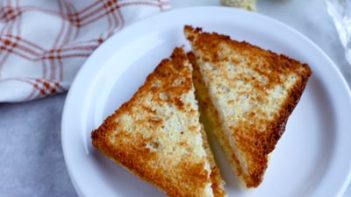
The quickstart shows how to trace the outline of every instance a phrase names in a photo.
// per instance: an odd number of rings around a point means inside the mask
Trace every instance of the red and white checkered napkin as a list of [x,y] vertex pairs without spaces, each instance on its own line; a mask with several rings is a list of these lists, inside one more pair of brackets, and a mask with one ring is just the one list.
[[113,34],[125,26],[137,20],[169,8],[169,0],[76,0],[72,1],[68,0],[3,0],[0,9],[0,102],[17,102],[31,100],[66,91],[69,87],[78,70],[90,54],[103,42]]

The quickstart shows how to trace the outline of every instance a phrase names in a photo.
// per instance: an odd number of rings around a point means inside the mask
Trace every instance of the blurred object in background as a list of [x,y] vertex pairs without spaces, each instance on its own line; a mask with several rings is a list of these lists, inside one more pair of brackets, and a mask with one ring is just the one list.
[[328,13],[332,18],[336,27],[340,39],[343,46],[345,50],[345,55],[347,60],[351,65],[351,0],[325,0]]
[[256,0],[221,0],[221,4],[227,6],[237,7],[242,8],[249,10],[255,10],[256,8]]

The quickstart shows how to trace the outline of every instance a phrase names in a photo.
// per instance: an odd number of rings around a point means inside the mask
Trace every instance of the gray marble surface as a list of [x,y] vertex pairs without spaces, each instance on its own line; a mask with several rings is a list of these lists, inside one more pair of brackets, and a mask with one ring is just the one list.
[[[0,104],[0,196],[38,196],[42,197],[51,196],[77,196],[68,176],[64,162],[61,148],[60,135],[60,126],[62,110],[66,94],[62,94],[45,99],[18,104]],[[329,17],[328,17],[322,0],[258,0],[258,12],[271,16],[295,28],[307,36],[323,49],[334,61],[341,70],[350,85],[351,83],[351,66],[348,65],[344,57],[342,46],[339,42],[335,29]],[[193,0],[189,1],[179,0],[173,0],[172,4],[174,9],[181,7],[199,5],[218,5],[218,0]],[[351,196],[351,189],[350,187],[344,196]]]
[[0,104],[0,196],[8,197],[33,196],[43,197],[48,196],[77,196],[73,187],[69,179],[62,155],[60,134],[61,114],[65,98],[64,94],[40,100],[18,104]]

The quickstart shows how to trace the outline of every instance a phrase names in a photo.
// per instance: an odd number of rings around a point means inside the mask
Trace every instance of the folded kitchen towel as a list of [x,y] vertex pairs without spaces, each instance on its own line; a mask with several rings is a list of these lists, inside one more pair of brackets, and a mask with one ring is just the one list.
[[169,0],[78,0],[72,1],[68,0],[2,0],[0,7],[0,102],[18,102],[30,100],[66,91],[70,87],[71,83],[77,72],[90,54],[109,37],[127,25],[135,21],[167,9],[170,5]]

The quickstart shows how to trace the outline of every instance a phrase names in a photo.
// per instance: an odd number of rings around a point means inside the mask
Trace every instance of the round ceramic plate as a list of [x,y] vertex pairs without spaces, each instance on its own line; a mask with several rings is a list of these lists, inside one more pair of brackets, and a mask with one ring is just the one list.
[[237,197],[248,196],[341,196],[347,185],[350,174],[351,155],[348,153],[351,149],[351,103],[350,94],[345,81],[337,68],[326,54],[308,39],[293,29],[281,23],[260,14],[230,8],[212,7],[193,7],[166,12],[144,20],[127,27],[104,43],[87,61],[78,74],[68,94],[64,109],[62,123],[62,143],[65,160],[72,181],[80,196],[102,196],[106,197],[127,196],[163,196],[165,195],[149,184],[132,175],[126,170],[110,161],[92,147],[90,136],[92,130],[100,125],[104,119],[123,103],[128,100],[137,89],[144,81],[146,77],[162,59],[168,57],[175,47],[184,45],[187,50],[189,46],[183,35],[183,28],[184,24],[202,27],[205,31],[216,32],[229,35],[236,40],[245,40],[260,47],[290,56],[310,65],[313,70],[313,74],[301,99],[289,120],[285,132],[271,156],[270,162],[263,183],[256,189],[246,190],[240,189],[220,149],[215,143],[214,152],[226,183],[226,189],[229,195]]

